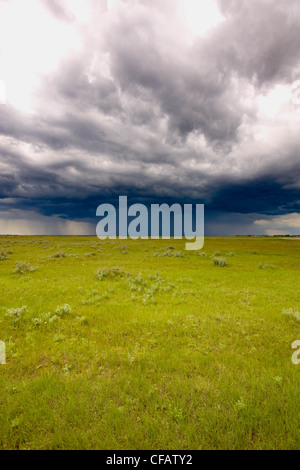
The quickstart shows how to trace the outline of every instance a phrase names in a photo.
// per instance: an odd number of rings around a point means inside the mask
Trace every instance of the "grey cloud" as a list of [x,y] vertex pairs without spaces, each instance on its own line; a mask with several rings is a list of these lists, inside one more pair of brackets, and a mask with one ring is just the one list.
[[[152,18],[144,15],[140,19],[142,26],[131,18],[126,22],[122,17],[110,31],[108,41],[111,55],[112,69],[115,79],[119,83],[124,93],[135,94],[140,88],[147,91],[154,102],[158,104],[162,114],[167,116],[169,120],[170,132],[179,134],[184,137],[195,130],[201,130],[212,142],[227,141],[234,139],[243,114],[242,106],[238,102],[239,97],[235,95],[231,82],[231,76],[230,71],[218,70],[217,64],[212,64],[206,53],[199,52],[177,42],[165,44],[164,29],[158,30],[152,22]],[[230,106],[234,98],[236,107]],[[167,17],[165,20],[167,28]]]
[[227,18],[226,24],[220,29],[211,42],[209,50],[214,56],[219,55],[224,66],[228,66],[252,80],[259,86],[266,85],[279,81],[290,81],[295,75],[295,67],[299,73],[300,45],[299,27],[300,23],[300,10],[299,3],[287,0],[253,0],[250,5],[247,0],[233,1],[219,0],[219,4]]
[[[11,201],[10,207],[22,206],[26,211],[32,205],[45,214],[57,213],[57,204],[61,205],[61,212],[73,219],[78,212],[83,217],[94,210],[100,197],[110,197],[121,192],[146,198],[202,199],[214,211],[253,213],[257,210],[262,213],[295,212],[299,186],[299,120],[290,121],[293,111],[292,105],[286,105],[288,117],[283,116],[273,121],[262,115],[257,98],[277,83],[289,84],[298,77],[300,48],[300,10],[295,0],[218,1],[226,20],[204,38],[191,38],[180,14],[178,0],[143,0],[134,2],[121,2],[121,9],[107,13],[105,3],[100,1],[97,19],[87,26],[75,26],[81,36],[83,47],[64,58],[55,72],[40,78],[40,84],[34,94],[36,113],[24,115],[10,105],[0,108],[0,197]],[[74,23],[63,3],[46,1],[45,5],[60,22]]]

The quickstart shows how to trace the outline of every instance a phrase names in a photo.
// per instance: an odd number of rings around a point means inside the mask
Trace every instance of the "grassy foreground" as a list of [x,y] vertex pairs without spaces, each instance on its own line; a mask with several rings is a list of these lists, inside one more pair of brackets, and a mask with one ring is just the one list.
[[[0,339],[6,343],[7,365],[0,365],[0,449],[300,449],[300,367],[292,363],[292,342],[300,338],[300,298],[299,294],[300,240],[252,238],[206,238],[204,249],[206,256],[184,251],[184,241],[100,241],[95,238],[0,237]],[[214,257],[227,259],[227,266],[213,264]]]

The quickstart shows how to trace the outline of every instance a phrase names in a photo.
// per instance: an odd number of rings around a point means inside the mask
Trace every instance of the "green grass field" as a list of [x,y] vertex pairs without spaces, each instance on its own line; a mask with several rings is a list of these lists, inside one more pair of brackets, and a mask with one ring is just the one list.
[[[0,365],[0,449],[190,449],[300,449],[300,367],[292,363],[292,343],[300,338],[300,287],[299,280],[300,258],[300,240],[269,238],[207,238],[203,250],[206,255],[184,251],[184,241],[165,240],[125,241],[101,241],[96,238],[32,237],[0,237],[0,339],[6,343],[6,365]],[[213,264],[214,257],[227,259],[225,267]]]

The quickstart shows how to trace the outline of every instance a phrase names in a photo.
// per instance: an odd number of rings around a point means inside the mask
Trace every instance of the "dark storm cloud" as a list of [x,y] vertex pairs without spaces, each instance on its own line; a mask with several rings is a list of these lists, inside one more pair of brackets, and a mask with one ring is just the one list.
[[1,205],[7,212],[13,208],[26,211],[31,208],[43,215],[60,214],[71,219],[92,218],[101,200],[116,199],[120,193],[143,201],[203,201],[210,211],[244,214],[252,223],[257,213],[273,215],[298,211],[300,178],[299,151],[299,111],[288,96],[292,83],[300,77],[300,8],[298,0],[217,0],[224,20],[204,35],[193,34],[184,16],[183,1],[171,0],[117,1],[114,9],[108,10],[105,1],[86,2],[93,11],[89,22],[82,22],[68,1],[43,0],[44,9],[58,24],[73,28],[80,37],[81,47],[63,54],[57,66],[50,72],[36,74],[38,81],[32,96],[33,112],[26,115],[9,102],[0,108],[0,189]]
[[223,189],[217,190],[209,207],[211,209],[216,209],[217,211],[230,212],[245,214],[254,212],[268,214],[276,214],[280,211],[292,213],[300,209],[299,200],[297,203],[297,197],[299,197],[299,190],[295,190],[285,191],[280,184],[269,178],[264,180],[253,182],[247,185],[232,185]]
[[[179,42],[174,49],[165,43],[165,29],[157,30],[156,26],[148,12],[143,11],[138,17],[129,18],[127,23],[122,15],[114,27],[109,33],[108,40],[111,56],[112,71],[123,92],[132,96],[141,90],[148,95],[148,99],[158,104],[162,115],[167,116],[170,133],[180,137],[184,137],[196,130],[202,131],[206,137],[215,142],[225,142],[234,138],[243,114],[242,106],[237,102],[235,107],[230,106],[232,99],[236,100],[235,92],[232,88],[230,70],[220,70],[218,74],[215,66],[205,52],[190,49]],[[167,28],[167,17],[161,20]],[[126,41],[121,40],[126,36]]]

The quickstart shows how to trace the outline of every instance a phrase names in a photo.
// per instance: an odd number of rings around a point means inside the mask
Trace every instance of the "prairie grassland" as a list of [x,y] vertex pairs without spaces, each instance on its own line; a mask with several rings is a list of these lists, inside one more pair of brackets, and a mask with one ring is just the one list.
[[[207,238],[203,252],[185,252],[184,241],[100,241],[96,238],[32,237],[0,237],[0,339],[6,343],[7,365],[0,365],[0,448],[5,449],[291,449],[300,449],[300,367],[292,363],[292,342],[300,338],[299,296],[300,240],[253,238]],[[294,312],[284,316],[283,311]]]

